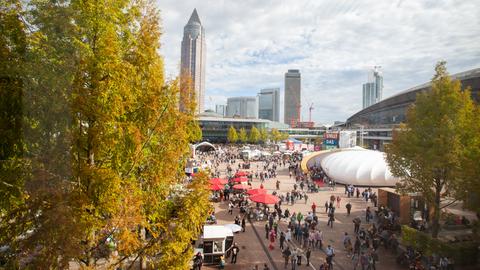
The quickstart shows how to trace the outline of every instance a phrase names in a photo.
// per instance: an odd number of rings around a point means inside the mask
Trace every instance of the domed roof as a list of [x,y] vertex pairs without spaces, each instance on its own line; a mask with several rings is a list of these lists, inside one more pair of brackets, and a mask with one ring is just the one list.
[[349,184],[365,186],[393,186],[400,180],[393,176],[390,171],[385,159],[385,153],[377,151],[368,150],[361,148],[349,148],[347,149],[341,149],[330,151],[322,151],[307,157],[307,166],[311,167],[315,165],[320,165],[329,177],[339,183],[344,184]]

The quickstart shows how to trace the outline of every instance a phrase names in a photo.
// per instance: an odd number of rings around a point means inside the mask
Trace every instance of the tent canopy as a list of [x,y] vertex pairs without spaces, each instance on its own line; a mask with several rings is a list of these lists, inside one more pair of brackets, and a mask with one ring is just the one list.
[[199,143],[194,146],[196,150],[204,152],[209,151],[216,151],[216,149],[214,145],[208,142],[203,142]]

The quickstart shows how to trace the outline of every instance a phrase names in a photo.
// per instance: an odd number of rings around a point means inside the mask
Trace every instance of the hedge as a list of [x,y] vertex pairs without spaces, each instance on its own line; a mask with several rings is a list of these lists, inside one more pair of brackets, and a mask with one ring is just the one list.
[[479,243],[474,241],[450,243],[444,242],[438,239],[433,239],[430,235],[407,226],[405,224],[402,228],[402,243],[407,246],[411,246],[415,249],[421,251],[424,255],[429,256],[433,254],[436,254],[440,256],[447,256],[454,259],[455,265],[473,265],[477,263],[477,259],[479,247]]

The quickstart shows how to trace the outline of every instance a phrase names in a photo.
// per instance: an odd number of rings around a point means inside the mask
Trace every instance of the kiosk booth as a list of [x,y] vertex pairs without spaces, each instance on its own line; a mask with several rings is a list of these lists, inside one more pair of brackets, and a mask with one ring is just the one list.
[[201,238],[201,244],[200,244],[203,249],[204,263],[207,264],[219,264],[221,256],[225,256],[226,251],[233,245],[233,241],[234,237],[231,229],[227,228],[223,226],[215,225],[209,226],[204,226],[203,230],[203,234]]

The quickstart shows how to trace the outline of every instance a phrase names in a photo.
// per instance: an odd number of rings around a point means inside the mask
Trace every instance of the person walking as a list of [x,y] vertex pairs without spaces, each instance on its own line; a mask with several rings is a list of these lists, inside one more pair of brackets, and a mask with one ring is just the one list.
[[238,254],[240,249],[238,248],[237,243],[233,243],[235,244],[231,247],[232,255],[231,263],[236,264]]
[[193,266],[194,266],[193,269],[196,270],[201,270],[203,263],[203,257],[201,253],[202,252],[198,252],[195,257],[194,259]]
[[280,244],[280,249],[282,250],[284,249],[285,235],[283,231],[282,233],[281,231],[279,240]]
[[352,206],[349,201],[346,205],[347,212],[347,216],[349,216],[351,211]]
[[366,222],[369,223],[371,218],[372,218],[372,216],[371,211],[369,205],[366,210],[366,214],[365,219],[366,217]]
[[358,217],[357,217],[353,219],[354,227],[354,232],[358,234],[361,222],[361,219]]
[[245,232],[246,226],[245,215],[244,215],[241,222],[242,232]]
[[294,270],[296,269],[297,259],[297,253],[295,249],[292,249],[292,252],[290,257],[292,268],[290,269]]
[[333,228],[333,223],[335,220],[334,216],[334,212],[332,211],[328,214],[329,220],[328,218],[327,226],[331,226],[329,227]]
[[270,242],[269,249],[272,250],[274,249],[274,245],[276,238],[276,234],[274,229],[273,228],[270,232],[269,237]]
[[311,206],[312,212],[315,216],[316,213],[316,207],[317,207],[314,201]]
[[340,196],[337,196],[336,200],[337,202],[337,208],[340,208],[340,204],[341,200]]
[[326,201],[325,204],[325,213],[327,213],[329,206],[328,201]]
[[311,250],[311,249],[312,248],[308,247],[305,254],[306,255],[307,263],[306,262],[307,268],[310,264]]
[[284,268],[287,268],[288,267],[289,259],[290,261],[291,252],[289,246],[287,246],[285,250],[282,253],[283,256],[285,261]]
[[326,250],[327,260],[328,268],[329,270],[333,269],[333,257],[335,256],[335,252],[333,247],[330,245],[328,245]]
[[303,255],[303,250],[301,248],[297,248],[296,254],[297,256],[297,265],[300,266],[301,266],[302,259]]

